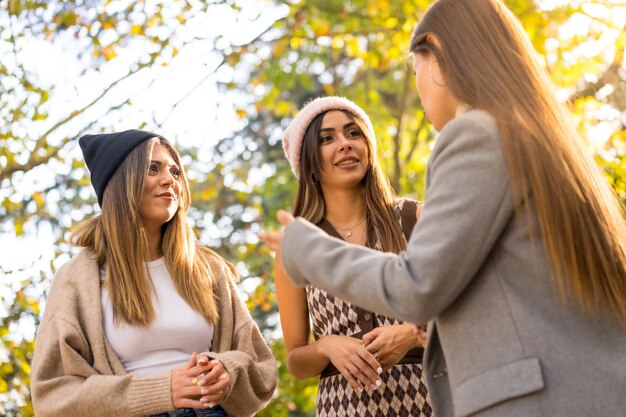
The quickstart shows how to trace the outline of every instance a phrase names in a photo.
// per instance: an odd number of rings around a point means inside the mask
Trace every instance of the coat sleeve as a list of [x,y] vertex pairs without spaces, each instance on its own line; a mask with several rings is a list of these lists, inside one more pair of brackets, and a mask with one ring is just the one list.
[[[228,282],[228,297],[232,311],[232,327],[225,323],[220,324],[224,332],[224,327],[230,327],[232,330],[230,350],[223,350],[219,352],[207,352],[208,355],[221,361],[231,377],[230,393],[227,399],[221,404],[230,416],[237,417],[243,417],[252,416],[269,402],[275,390],[277,383],[277,364],[257,325],[253,320],[247,308],[239,297],[233,280],[230,276],[223,279]],[[221,316],[220,320],[226,318]]]
[[449,307],[476,275],[514,214],[512,191],[496,123],[487,113],[475,110],[449,122],[440,134],[429,162],[429,174],[425,203],[406,250],[398,255],[380,252],[348,244],[327,236],[305,220],[298,219],[286,228],[281,248],[281,257],[287,273],[299,285],[311,284],[358,306],[408,321],[422,323],[431,320]]
[[94,366],[94,350],[99,348],[90,345],[82,325],[86,318],[70,314],[71,311],[77,312],[78,290],[66,280],[67,268],[62,268],[54,279],[43,318],[38,331],[32,365],[31,380],[31,391],[35,413],[39,417],[91,416],[95,417],[126,416],[144,416],[169,410],[173,408],[171,401],[171,383],[169,373],[143,379],[130,375],[106,375],[98,372]]

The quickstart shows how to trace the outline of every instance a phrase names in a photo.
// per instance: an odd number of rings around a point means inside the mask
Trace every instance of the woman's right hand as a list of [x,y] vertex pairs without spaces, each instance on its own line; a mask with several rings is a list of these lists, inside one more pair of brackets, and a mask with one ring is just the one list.
[[[270,249],[274,251],[279,251],[284,236],[284,232],[282,230],[278,231],[261,231],[258,236],[260,240],[267,244]],[[286,227],[294,221],[294,217],[288,212],[284,210],[278,210],[277,214],[277,218],[282,225]]]
[[411,328],[414,334],[417,336],[420,348],[421,347],[425,347],[427,343],[428,340],[427,325],[425,325],[411,324]]
[[370,387],[374,388],[380,385],[381,383],[378,373],[382,372],[382,368],[378,362],[374,357],[363,345],[362,341],[352,337],[340,335],[327,335],[318,341],[321,353],[327,357],[339,371],[355,390],[361,390],[365,387]]
[[176,409],[183,408],[203,408],[204,406],[200,400],[202,386],[196,385],[201,375],[209,371],[208,358],[204,355],[199,355],[194,352],[186,365],[172,370],[172,380],[171,384],[173,405]]

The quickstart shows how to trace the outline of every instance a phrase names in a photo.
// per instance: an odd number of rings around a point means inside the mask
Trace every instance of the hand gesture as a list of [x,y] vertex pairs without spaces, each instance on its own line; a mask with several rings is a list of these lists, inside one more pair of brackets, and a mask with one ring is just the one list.
[[197,353],[194,352],[187,364],[172,371],[171,385],[173,406],[176,408],[200,408],[205,407],[199,399],[201,395],[201,388],[197,385],[201,374],[209,371],[207,361],[199,360]]
[[213,407],[223,402],[228,396],[230,392],[231,377],[221,361],[214,359],[209,360],[206,355],[199,355],[208,359],[207,368],[210,370],[204,375],[199,378],[197,384],[201,388],[200,393],[202,396],[200,400],[204,407]]
[[383,383],[379,378],[378,373],[382,373],[382,369],[380,365],[373,355],[363,346],[361,340],[347,336],[339,335],[328,335],[320,340],[322,343],[322,352],[332,363],[339,371],[353,388],[359,391],[366,387],[373,387],[379,386]]
[[418,339],[418,347],[425,347],[427,343],[428,336],[427,335],[427,325],[423,325],[411,324],[411,329]]
[[389,326],[378,327],[363,335],[363,343],[366,349],[378,360],[384,371],[386,371],[399,362],[410,349],[418,346],[419,341],[412,329],[412,325],[405,324]]
[[[271,232],[267,231],[263,231],[259,233],[259,239],[266,243],[271,250],[275,251],[279,251],[282,240],[284,235],[284,231],[279,231]],[[277,213],[277,218],[282,225],[286,227],[294,221],[294,217],[289,213],[283,210],[279,210]]]

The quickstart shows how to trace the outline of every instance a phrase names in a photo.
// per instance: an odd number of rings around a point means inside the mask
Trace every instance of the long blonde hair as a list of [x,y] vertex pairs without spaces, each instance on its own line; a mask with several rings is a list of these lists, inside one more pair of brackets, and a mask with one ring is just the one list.
[[[377,237],[383,251],[399,253],[406,248],[403,232],[398,221],[395,211],[395,194],[387,178],[382,172],[379,161],[372,148],[370,132],[362,121],[347,111],[340,110],[353,121],[364,135],[368,150],[368,168],[366,174],[361,183],[365,195],[366,217],[368,243],[373,243]],[[322,112],[315,117],[307,129],[304,135],[300,160],[300,176],[293,215],[303,217],[316,225],[324,218],[326,205],[319,181],[315,180],[321,178],[320,133],[323,118],[327,112]]]
[[[498,0],[467,1],[463,0],[438,0],[428,11],[414,32],[410,46],[410,53],[432,54],[436,57],[451,91],[460,102],[488,111],[498,123],[515,198],[517,214],[524,206],[526,215],[536,211],[553,278],[561,296],[565,301],[569,293],[587,313],[598,313],[605,305],[626,328],[626,224],[624,220],[624,208],[572,126],[569,113],[554,97],[550,80],[536,58],[536,54],[518,19]],[[429,35],[433,36],[440,42],[440,49],[432,42]]]
[[139,212],[139,205],[147,175],[153,146],[158,143],[167,149],[180,169],[181,190],[178,210],[170,221],[162,226],[162,252],[176,289],[189,306],[201,314],[211,323],[215,323],[219,317],[214,293],[217,279],[221,273],[234,273],[232,266],[217,254],[199,244],[185,215],[191,203],[188,182],[177,151],[170,142],[161,137],[156,137],[137,146],[126,158],[111,178],[104,192],[101,214],[80,223],[73,231],[70,239],[75,245],[88,248],[96,254],[98,264],[106,270],[105,282],[111,301],[115,320],[141,326],[148,326],[155,317],[155,313],[151,298],[153,286],[145,264],[148,254],[148,240]]

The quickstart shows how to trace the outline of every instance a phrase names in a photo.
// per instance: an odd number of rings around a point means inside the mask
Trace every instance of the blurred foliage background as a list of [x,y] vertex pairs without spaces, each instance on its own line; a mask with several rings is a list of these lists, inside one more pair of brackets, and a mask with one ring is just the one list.
[[[425,167],[435,133],[423,117],[406,53],[411,31],[430,3],[425,0],[208,0],[76,0],[0,0],[0,375],[0,415],[29,417],[33,415],[29,394],[29,375],[35,332],[55,270],[77,250],[68,245],[68,232],[74,223],[97,212],[97,204],[75,139],[86,132],[112,131],[138,127],[162,133],[180,147],[192,184],[194,208],[189,212],[201,241],[237,264],[242,277],[242,294],[280,363],[285,364],[272,277],[273,258],[255,236],[261,229],[278,227],[273,213],[279,208],[291,207],[296,183],[281,149],[280,134],[305,100],[322,95],[345,95],[361,105],[372,117],[380,145],[380,153],[393,186],[399,194],[422,199]],[[505,1],[522,21],[555,84],[555,93],[574,110],[574,119],[622,200],[626,201],[626,68],[624,62],[626,4],[613,1],[509,0]],[[295,381],[281,365],[279,389],[263,416],[314,416],[317,380]]]

